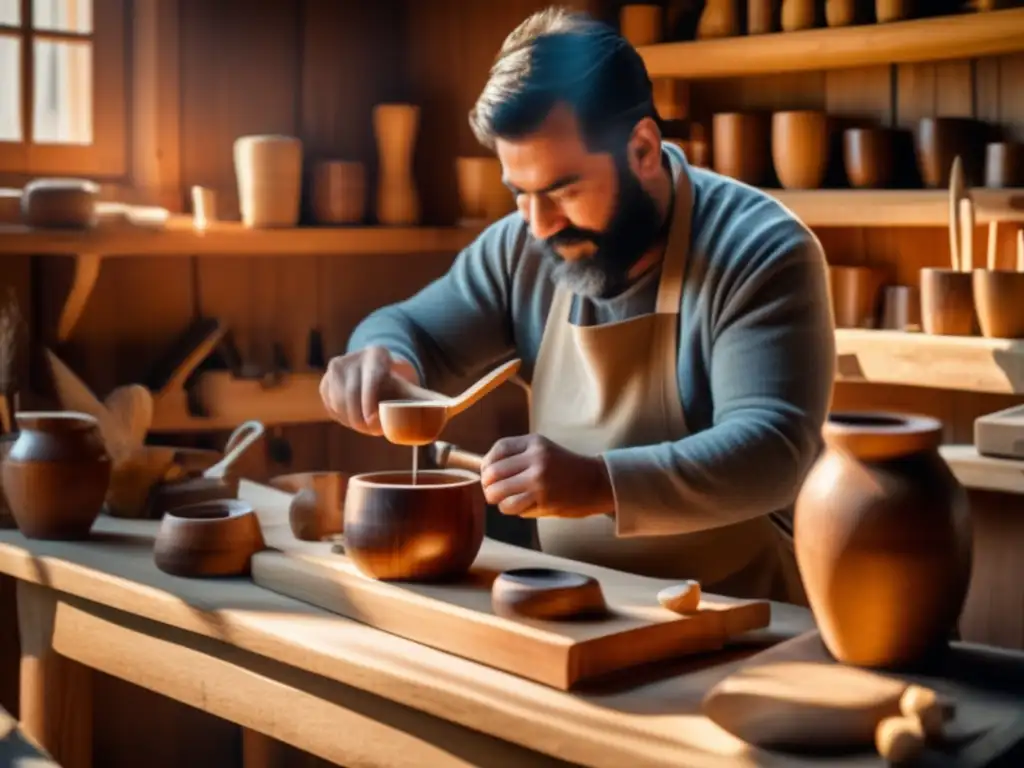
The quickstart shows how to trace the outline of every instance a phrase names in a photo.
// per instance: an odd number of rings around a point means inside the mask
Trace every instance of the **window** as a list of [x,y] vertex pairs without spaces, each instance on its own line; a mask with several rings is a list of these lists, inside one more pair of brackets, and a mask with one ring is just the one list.
[[124,0],[0,0],[0,171],[36,175],[77,175],[107,178],[124,176],[126,170],[125,121],[126,109]]

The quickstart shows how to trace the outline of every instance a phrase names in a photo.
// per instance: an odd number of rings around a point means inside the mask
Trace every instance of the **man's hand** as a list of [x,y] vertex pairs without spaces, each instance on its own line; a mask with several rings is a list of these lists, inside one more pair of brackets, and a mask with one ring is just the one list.
[[403,360],[395,360],[386,348],[380,347],[368,347],[362,350],[332,358],[322,379],[319,390],[326,410],[339,423],[363,434],[378,436],[382,434],[378,414],[378,404],[383,400],[408,398],[415,395],[410,394],[410,384],[416,385],[418,377],[412,365]]
[[583,456],[564,449],[538,434],[500,439],[483,458],[481,475],[486,501],[497,506],[503,514],[524,517],[561,517],[576,518],[614,512],[614,495],[603,459],[599,456]]

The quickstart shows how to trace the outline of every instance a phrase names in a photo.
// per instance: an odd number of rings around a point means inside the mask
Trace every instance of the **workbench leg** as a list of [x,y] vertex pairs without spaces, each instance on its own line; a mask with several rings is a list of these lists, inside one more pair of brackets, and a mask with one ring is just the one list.
[[47,751],[62,768],[92,768],[92,670],[55,653],[52,644],[57,595],[52,589],[19,580],[17,586],[17,605],[21,651],[20,674],[20,719],[23,730]]
[[314,766],[327,764],[288,745],[254,730],[243,728],[242,739],[243,753],[242,768],[310,768]]

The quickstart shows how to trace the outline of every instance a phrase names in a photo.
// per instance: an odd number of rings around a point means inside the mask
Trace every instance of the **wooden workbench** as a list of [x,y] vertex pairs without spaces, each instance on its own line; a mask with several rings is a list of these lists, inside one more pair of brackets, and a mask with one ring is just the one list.
[[[819,760],[787,760],[748,748],[700,715],[699,702],[710,686],[738,667],[755,648],[807,631],[812,626],[806,610],[774,604],[772,627],[739,640],[733,650],[629,675],[574,693],[565,693],[395,637],[257,587],[247,580],[205,581],[174,578],[156,570],[150,553],[157,523],[100,518],[88,543],[33,542],[12,531],[0,532],[0,572],[17,578],[22,645],[21,717],[25,728],[66,768],[86,768],[91,764],[90,728],[92,670],[126,680],[322,758],[339,765],[422,766],[535,766],[577,764],[614,767],[683,766],[820,765]],[[871,755],[840,761],[842,766],[881,765]],[[266,530],[283,525],[282,520],[264,520]],[[247,765],[270,765],[254,758]]]

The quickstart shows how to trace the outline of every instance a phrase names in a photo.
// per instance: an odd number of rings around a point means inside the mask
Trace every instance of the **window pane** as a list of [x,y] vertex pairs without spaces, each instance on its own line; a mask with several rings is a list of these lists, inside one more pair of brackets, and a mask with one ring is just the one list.
[[[0,25],[20,26],[20,10],[21,0],[0,0]],[[0,70],[0,76],[2,76],[4,70]]]
[[38,143],[91,144],[93,103],[92,92],[92,44],[85,42],[68,42],[37,39],[34,44],[34,82],[33,142]]
[[92,0],[33,0],[33,26],[38,29],[51,30],[86,34],[91,32],[93,24],[92,13]]
[[0,141],[22,141],[21,76],[21,40],[17,37],[0,35]]

